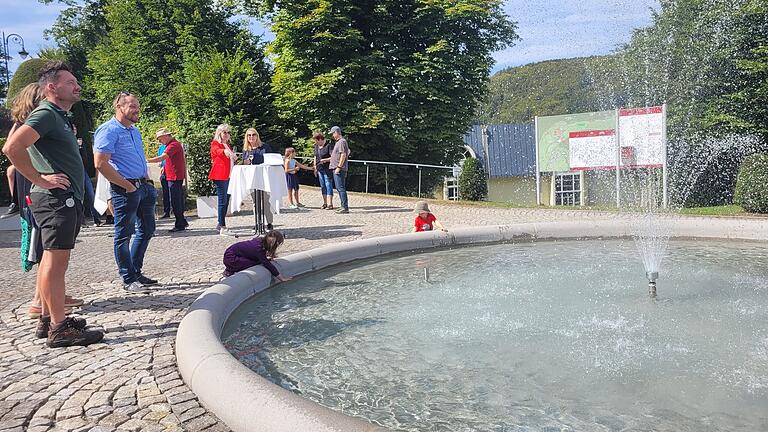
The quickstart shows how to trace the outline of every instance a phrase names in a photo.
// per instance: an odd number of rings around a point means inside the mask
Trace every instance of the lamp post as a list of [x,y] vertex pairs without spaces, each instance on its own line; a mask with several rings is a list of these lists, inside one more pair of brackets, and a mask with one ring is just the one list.
[[8,60],[13,58],[9,54],[9,43],[14,43],[20,46],[21,50],[17,52],[23,60],[30,54],[25,50],[23,37],[15,33],[10,33],[6,35],[5,32],[2,32],[3,54],[3,58],[5,65],[5,72],[6,92],[10,84],[10,77]]

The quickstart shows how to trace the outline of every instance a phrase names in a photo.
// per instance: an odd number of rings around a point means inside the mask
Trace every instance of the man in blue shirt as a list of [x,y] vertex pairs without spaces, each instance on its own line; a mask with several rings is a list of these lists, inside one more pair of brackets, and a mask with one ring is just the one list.
[[149,293],[147,286],[156,284],[157,281],[144,276],[141,271],[145,254],[150,240],[155,231],[155,218],[156,192],[153,184],[148,177],[148,170],[142,138],[138,129],[134,125],[139,119],[140,106],[137,98],[127,92],[121,92],[114,100],[115,116],[97,128],[94,138],[94,156],[96,169],[111,183],[111,198],[114,209],[115,230],[114,243],[114,251],[119,273],[122,278],[125,290],[138,293]]

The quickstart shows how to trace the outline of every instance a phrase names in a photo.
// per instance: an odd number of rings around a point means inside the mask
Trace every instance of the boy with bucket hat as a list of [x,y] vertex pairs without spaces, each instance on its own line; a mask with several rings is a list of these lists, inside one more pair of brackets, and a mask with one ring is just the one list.
[[443,231],[448,231],[437,219],[431,212],[426,201],[418,201],[415,206],[414,210],[417,214],[414,223],[412,232],[432,231],[436,227]]

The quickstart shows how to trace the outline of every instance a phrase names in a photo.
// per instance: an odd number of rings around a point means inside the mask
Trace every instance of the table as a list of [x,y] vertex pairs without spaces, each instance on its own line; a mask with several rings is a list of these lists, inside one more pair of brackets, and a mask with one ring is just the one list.
[[[240,210],[243,200],[254,190],[265,192],[270,194],[270,206],[273,213],[278,214],[281,200],[288,194],[287,184],[283,165],[275,165],[261,164],[259,165],[237,165],[232,168],[228,190],[230,196],[229,212],[235,212]],[[266,196],[262,193],[258,193],[254,205],[255,227],[257,234],[265,233],[264,224],[263,205],[262,201]]]

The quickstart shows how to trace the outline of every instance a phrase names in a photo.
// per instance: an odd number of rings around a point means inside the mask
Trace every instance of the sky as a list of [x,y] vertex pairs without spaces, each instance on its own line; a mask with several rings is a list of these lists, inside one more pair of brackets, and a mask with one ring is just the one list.
[[[522,38],[513,46],[494,53],[495,64],[492,71],[544,60],[594,55],[608,54],[630,39],[633,30],[651,24],[652,9],[658,9],[658,0],[505,0],[504,9],[510,19],[518,23],[518,35]],[[55,46],[54,42],[45,40],[43,33],[52,25],[63,6],[57,4],[45,5],[33,0],[0,0],[0,31],[19,34],[23,37],[26,50],[36,56],[40,48]],[[10,71],[14,71],[21,61],[16,53],[21,48],[12,42],[9,47],[12,58],[9,62]],[[254,19],[250,28],[257,34],[263,34],[267,40],[273,38],[270,32]]]

